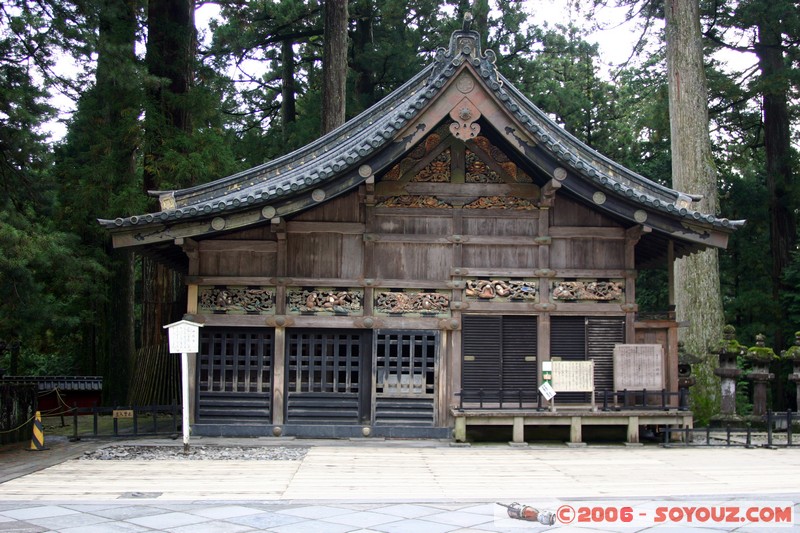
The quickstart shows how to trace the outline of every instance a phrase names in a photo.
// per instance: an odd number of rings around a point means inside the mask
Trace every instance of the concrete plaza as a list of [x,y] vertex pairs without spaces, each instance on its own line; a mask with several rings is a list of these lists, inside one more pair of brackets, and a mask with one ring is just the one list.
[[[236,445],[277,446],[310,446],[307,455],[299,461],[86,461],[73,459],[92,447],[114,443],[64,443],[49,451],[0,454],[0,532],[182,531],[373,532],[521,531],[553,529],[575,531],[640,531],[665,528],[670,530],[769,531],[751,524],[700,524],[694,529],[636,521],[637,527],[606,521],[578,526],[560,523],[550,526],[510,519],[499,503],[518,502],[552,512],[566,503],[577,509],[583,505],[641,509],[644,518],[656,503],[671,505],[681,502],[739,506],[744,502],[794,506],[795,523],[800,521],[800,449],[693,448],[646,446],[590,446],[574,448],[561,445],[520,447],[496,444],[456,447],[442,441],[299,441],[263,438],[234,441]],[[235,444],[231,439],[193,439],[193,444],[214,445]],[[138,443],[176,444],[168,440]],[[800,530],[798,524],[781,530]],[[19,463],[31,463],[27,471]]]

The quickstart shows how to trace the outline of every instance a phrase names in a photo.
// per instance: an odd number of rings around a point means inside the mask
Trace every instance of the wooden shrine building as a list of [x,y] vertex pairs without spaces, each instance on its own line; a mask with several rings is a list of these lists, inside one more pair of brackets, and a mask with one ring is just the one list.
[[[448,49],[439,49],[432,64],[373,107],[309,145],[269,163],[193,188],[159,193],[160,212],[100,221],[112,234],[115,247],[135,247],[185,271],[188,288],[187,319],[203,324],[192,384],[193,432],[208,435],[290,435],[314,437],[423,437],[464,439],[467,424],[513,424],[515,441],[539,424],[568,424],[576,441],[584,424],[627,424],[631,441],[637,439],[638,424],[689,423],[672,396],[669,411],[602,409],[601,392],[615,390],[615,374],[632,369],[614,360],[616,345],[644,344],[661,346],[654,369],[665,392],[677,392],[677,324],[673,321],[638,321],[635,294],[636,270],[710,247],[724,248],[738,223],[694,210],[694,197],[652,182],[597,153],[560,128],[496,71],[493,51],[481,52],[479,34],[466,28],[453,34]],[[563,385],[552,408],[537,391],[549,362],[592,361],[596,409],[588,409],[588,389]]]

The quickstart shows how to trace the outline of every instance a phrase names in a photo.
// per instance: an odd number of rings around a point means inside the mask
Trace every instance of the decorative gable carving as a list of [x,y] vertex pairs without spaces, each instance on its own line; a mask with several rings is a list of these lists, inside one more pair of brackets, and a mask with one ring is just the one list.
[[478,108],[467,98],[465,98],[451,110],[450,116],[455,121],[449,125],[449,129],[453,136],[464,141],[477,137],[480,132],[480,126],[476,121],[482,116]]

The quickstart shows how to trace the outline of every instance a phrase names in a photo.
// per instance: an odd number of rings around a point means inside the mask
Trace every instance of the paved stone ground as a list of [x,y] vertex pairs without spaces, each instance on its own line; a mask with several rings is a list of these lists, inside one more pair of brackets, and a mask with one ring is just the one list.
[[[193,448],[222,449],[236,446],[265,448],[276,454],[280,447],[303,456],[292,460],[174,460],[75,460],[93,455],[108,442],[53,442],[49,451],[29,452],[19,449],[0,449],[0,532],[105,532],[128,531],[213,532],[270,531],[286,533],[329,532],[435,533],[439,532],[602,531],[770,531],[743,523],[696,527],[653,527],[654,505],[741,506],[750,501],[760,505],[793,506],[796,523],[800,522],[800,450],[662,448],[658,447],[588,446],[583,448],[494,445],[459,447],[436,441],[293,441],[289,439],[193,439]],[[617,520],[584,525],[544,525],[511,519],[497,502],[508,504],[516,501],[555,513],[560,506],[615,509],[627,506],[637,511],[634,527],[625,527]],[[136,441],[136,445],[173,446],[175,441]],[[780,530],[800,532],[800,523]]]

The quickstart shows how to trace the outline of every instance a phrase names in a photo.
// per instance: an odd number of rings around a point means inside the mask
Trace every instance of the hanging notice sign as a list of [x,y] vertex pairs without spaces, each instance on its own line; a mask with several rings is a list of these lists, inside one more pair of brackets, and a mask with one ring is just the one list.
[[547,401],[553,400],[551,399],[556,396],[556,392],[548,381],[544,381],[541,385],[538,390]]
[[542,376],[543,380],[538,390],[547,401],[550,401],[556,395],[556,391],[552,387],[552,361],[542,361]]

